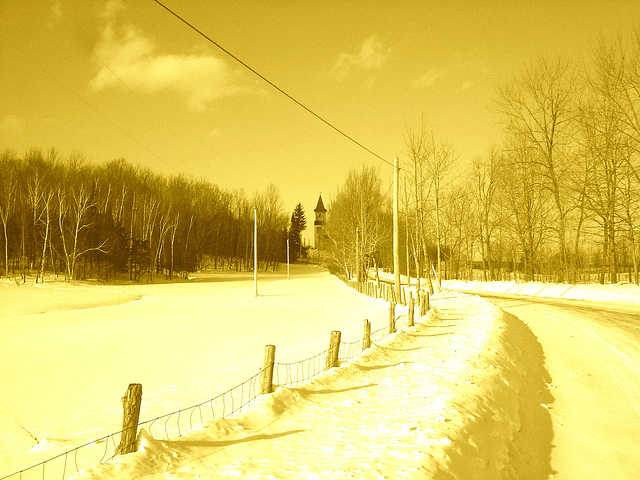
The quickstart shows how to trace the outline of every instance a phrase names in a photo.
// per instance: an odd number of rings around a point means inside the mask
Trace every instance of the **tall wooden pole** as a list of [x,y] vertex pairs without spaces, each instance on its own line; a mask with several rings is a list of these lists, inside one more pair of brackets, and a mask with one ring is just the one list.
[[411,279],[410,246],[409,218],[409,205],[408,197],[407,178],[405,175],[404,182],[404,186],[405,198],[407,198],[405,210],[405,230],[406,238],[405,236],[406,250],[406,263],[407,285],[410,290]]
[[359,238],[359,229],[360,228],[356,227],[355,250],[355,276],[357,279],[357,283],[361,282],[360,273],[360,261],[359,257],[360,253]]
[[286,242],[287,244],[287,278],[289,281],[290,277],[290,244],[289,239],[288,237]]
[[257,241],[257,210],[254,206],[254,281],[255,297],[258,297],[257,270],[258,268]]
[[396,156],[394,159],[394,169],[393,214],[393,247],[394,267],[395,285],[396,301],[399,301],[401,293],[400,265],[399,246],[399,160]]

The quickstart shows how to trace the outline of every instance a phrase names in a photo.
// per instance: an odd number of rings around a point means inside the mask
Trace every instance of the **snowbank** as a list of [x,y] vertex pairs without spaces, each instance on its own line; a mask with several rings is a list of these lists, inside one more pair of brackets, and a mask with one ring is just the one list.
[[506,294],[513,295],[526,295],[553,298],[560,298],[578,300],[589,300],[630,303],[635,304],[640,303],[640,286],[629,284],[615,284],[611,285],[593,284],[564,284],[535,282],[517,283],[513,281],[508,282],[496,281],[488,282],[453,280],[446,280],[442,282],[443,288],[462,291]]
[[166,479],[198,478],[439,478],[489,479],[494,478],[548,478],[552,434],[550,417],[544,405],[552,400],[548,393],[541,346],[523,323],[476,296],[457,295],[450,298],[434,298],[434,307],[415,327],[405,329],[366,351],[353,362],[334,368],[305,385],[295,388],[279,388],[272,394],[262,396],[234,418],[209,422],[181,437],[165,441],[155,439],[146,432],[141,432],[141,447],[138,452],[117,458],[114,462],[95,466],[81,473],[79,478],[108,479],[148,476]]
[[44,284],[24,284],[17,285],[6,282],[0,283],[0,318],[5,317],[67,311],[78,309],[86,309],[118,305],[142,299],[141,295],[124,292],[124,287],[120,291],[107,291],[88,286],[69,284],[65,282],[59,282]]

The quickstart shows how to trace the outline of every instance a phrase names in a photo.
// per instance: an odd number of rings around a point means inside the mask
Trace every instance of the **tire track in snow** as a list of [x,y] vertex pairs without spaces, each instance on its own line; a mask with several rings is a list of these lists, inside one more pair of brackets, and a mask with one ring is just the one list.
[[556,401],[549,407],[554,420],[554,449],[552,453],[552,465],[557,471],[554,478],[601,478],[636,479],[640,466],[640,349],[638,340],[640,331],[636,325],[637,313],[615,311],[616,305],[608,305],[602,311],[586,306],[558,304],[548,301],[539,302],[528,299],[505,299],[491,298],[494,303],[526,321],[538,337],[544,348],[548,368],[553,378],[552,384]]
[[[567,323],[572,323],[575,329],[588,333],[594,340],[610,352],[610,355],[605,355],[603,351],[596,348],[591,350],[593,354],[597,357],[600,363],[616,383],[635,411],[639,419],[640,417],[640,376],[639,365],[633,366],[630,358],[617,348],[584,325],[577,325],[576,320],[564,319]],[[550,319],[561,329],[563,324],[552,317],[557,315],[553,313]],[[579,339],[586,347],[591,346],[583,338]],[[622,370],[618,369],[621,366],[627,367]]]

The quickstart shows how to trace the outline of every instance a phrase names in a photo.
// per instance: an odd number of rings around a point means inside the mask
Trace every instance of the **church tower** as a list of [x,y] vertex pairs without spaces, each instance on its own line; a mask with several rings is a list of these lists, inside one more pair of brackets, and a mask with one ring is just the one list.
[[314,248],[319,250],[324,246],[323,243],[325,236],[326,208],[325,208],[320,194],[317,205],[314,210],[315,214],[314,229]]

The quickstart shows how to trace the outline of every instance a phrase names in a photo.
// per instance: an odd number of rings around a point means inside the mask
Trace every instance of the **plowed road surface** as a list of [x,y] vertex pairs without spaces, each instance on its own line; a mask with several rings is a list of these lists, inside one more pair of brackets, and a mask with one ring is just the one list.
[[640,307],[613,303],[546,299],[521,296],[489,296],[481,294],[493,303],[527,323],[543,347],[546,365],[551,377],[550,391],[555,399],[548,407],[552,418],[554,434],[551,464],[556,473],[550,478],[573,479],[640,479]]

